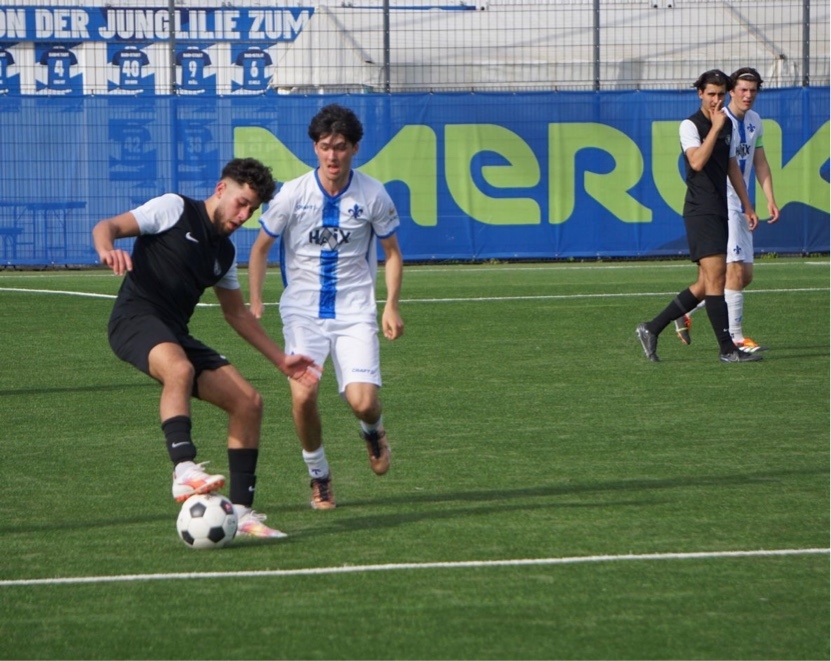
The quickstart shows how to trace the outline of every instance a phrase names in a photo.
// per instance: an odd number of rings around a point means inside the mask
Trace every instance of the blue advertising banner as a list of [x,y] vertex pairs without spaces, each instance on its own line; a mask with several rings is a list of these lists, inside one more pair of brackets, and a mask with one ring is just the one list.
[[[324,104],[335,102],[354,108],[366,128],[354,166],[386,183],[402,217],[400,241],[407,261],[685,256],[688,252],[681,215],[685,190],[678,133],[679,123],[699,108],[695,92],[620,92],[584,93],[263,96],[79,97],[75,95],[0,99],[0,142],[3,146],[4,176],[0,181],[0,227],[17,227],[12,240],[3,240],[3,264],[95,264],[89,232],[94,222],[133,208],[153,196],[174,190],[197,198],[210,196],[223,163],[235,156],[252,156],[267,162],[280,182],[297,176],[316,165],[306,126]],[[764,119],[764,148],[772,171],[781,220],[773,226],[763,222],[754,235],[757,252],[804,253],[829,252],[829,88],[763,89],[755,106]],[[240,262],[245,262],[258,228],[255,218],[235,234]],[[753,190],[760,218],[767,217],[764,196]],[[130,69],[139,72],[141,55],[129,54]],[[251,56],[249,66],[264,67],[266,59]],[[260,85],[253,74],[247,84]]]

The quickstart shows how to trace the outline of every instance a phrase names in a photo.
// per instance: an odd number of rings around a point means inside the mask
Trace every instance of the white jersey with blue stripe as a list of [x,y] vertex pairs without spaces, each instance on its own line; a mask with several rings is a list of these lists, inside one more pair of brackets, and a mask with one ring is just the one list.
[[284,184],[259,221],[265,231],[272,237],[280,237],[280,266],[285,288],[280,301],[281,314],[298,314],[324,319],[336,319],[348,321],[377,321],[375,290],[377,263],[376,237],[384,238],[393,234],[399,225],[399,216],[391,199],[381,182],[353,169],[348,185],[335,197],[328,195],[319,182],[317,169]]
[[[763,147],[762,142],[763,125],[760,115],[752,110],[746,111],[744,118],[740,120],[731,113],[728,107],[723,110],[733,123],[733,142],[736,147],[736,157],[744,179],[748,192],[750,192],[751,173],[753,165],[754,154],[757,147]],[[741,212],[742,206],[738,196],[732,184],[728,178],[728,208]]]

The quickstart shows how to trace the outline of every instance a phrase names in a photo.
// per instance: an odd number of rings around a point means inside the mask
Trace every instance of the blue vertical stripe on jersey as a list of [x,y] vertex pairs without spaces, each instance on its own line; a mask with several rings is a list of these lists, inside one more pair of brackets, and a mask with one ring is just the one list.
[[321,285],[318,316],[323,319],[334,319],[336,316],[337,272],[338,252],[335,250],[322,250],[320,256],[320,281]]
[[324,227],[338,227],[340,215],[339,204],[338,198],[333,198],[325,195],[322,213],[322,223]]
[[745,151],[747,144],[746,130],[744,118],[740,120],[727,108],[727,112],[730,117],[736,120],[738,127],[740,142],[739,148],[736,153],[740,153],[737,158],[742,174],[745,174],[748,163],[747,152]]
[[285,242],[281,237],[279,240],[279,254],[280,270],[283,287],[284,289],[288,286],[288,281],[286,267],[286,257]]
[[[324,319],[334,319],[336,315],[337,279],[337,272],[338,254],[337,250],[322,250],[320,256],[320,281],[321,285],[318,317]],[[322,225],[326,228],[335,228],[339,227],[340,212],[338,198],[332,198],[324,194],[324,204],[322,212]]]
[[739,123],[740,144],[743,146],[743,156],[739,162],[743,176],[746,174],[746,169],[748,166],[748,154],[745,150],[748,143],[746,133],[744,118]]

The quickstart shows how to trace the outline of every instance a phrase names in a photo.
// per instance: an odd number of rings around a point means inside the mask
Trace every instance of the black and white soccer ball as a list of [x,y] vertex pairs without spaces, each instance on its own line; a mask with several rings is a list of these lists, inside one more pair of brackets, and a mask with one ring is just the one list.
[[226,498],[218,494],[204,494],[191,496],[183,503],[177,521],[177,529],[179,536],[186,545],[196,549],[212,549],[221,548],[231,543],[237,533],[238,521],[231,502]]

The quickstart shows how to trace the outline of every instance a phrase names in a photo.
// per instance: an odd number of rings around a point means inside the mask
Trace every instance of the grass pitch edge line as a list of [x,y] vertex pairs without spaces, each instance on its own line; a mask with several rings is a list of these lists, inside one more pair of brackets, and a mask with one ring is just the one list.
[[425,569],[450,569],[562,565],[607,562],[706,559],[814,555],[831,553],[830,548],[811,548],[807,549],[788,549],[766,550],[637,554],[580,556],[556,558],[516,559],[481,561],[398,563],[372,565],[346,565],[335,567],[308,568],[279,570],[258,570],[223,572],[202,572],[122,575],[78,577],[63,577],[39,579],[0,580],[0,587],[152,581],[218,578],[277,577],[355,573]]
[[[587,294],[563,294],[516,296],[473,297],[411,299],[401,299],[400,303],[446,303],[512,301],[554,300],[626,298],[646,296],[651,297],[665,297],[677,295],[674,290],[664,292],[605,293]],[[114,300],[116,295],[72,291],[22,288],[0,287],[0,292],[43,294],[61,295]],[[746,294],[780,294],[823,292],[830,291],[825,287],[811,287],[807,288],[759,289],[747,290]],[[219,303],[209,303],[199,302],[196,307],[203,308],[212,308],[219,307]],[[266,303],[266,307],[277,306],[277,303]],[[378,305],[384,305],[382,300]]]

